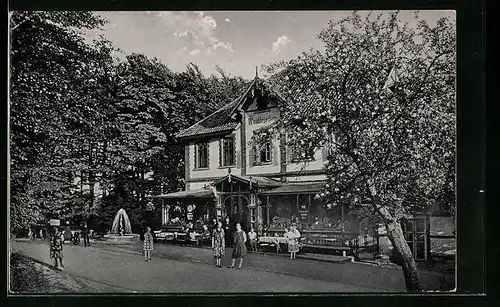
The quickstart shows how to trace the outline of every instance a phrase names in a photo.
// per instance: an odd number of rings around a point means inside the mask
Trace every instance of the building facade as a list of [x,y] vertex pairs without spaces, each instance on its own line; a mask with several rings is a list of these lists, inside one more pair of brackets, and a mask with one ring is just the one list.
[[[257,147],[250,142],[256,131],[271,124],[280,117],[280,102],[287,103],[257,75],[241,96],[192,126],[180,132],[177,137],[185,143],[185,191],[155,196],[162,200],[162,225],[167,228],[188,223],[212,224],[214,219],[223,220],[228,216],[233,224],[239,222],[246,232],[253,228],[262,236],[276,236],[291,224],[297,225],[301,232],[303,245],[315,251],[355,252],[361,250],[391,254],[392,248],[383,225],[371,225],[368,218],[361,219],[348,214],[348,208],[324,203],[318,195],[324,186],[326,179],[324,167],[333,144],[304,153],[288,147],[283,137],[270,138],[268,142]],[[429,216],[421,216],[404,223],[405,236],[417,260],[430,260],[433,244],[430,240],[431,226]]]
[[185,144],[185,191],[158,196],[162,201],[162,221],[164,225],[184,219],[210,221],[214,218],[221,219],[228,217],[234,222],[240,222],[246,231],[252,227],[262,234],[271,229],[282,229],[290,223],[296,223],[302,228],[323,224],[345,230],[343,219],[348,219],[347,210],[337,210],[339,214],[327,214],[325,206],[316,196],[321,190],[326,179],[324,166],[327,161],[327,148],[318,148],[304,154],[286,146],[285,138],[273,137],[265,145],[253,146],[250,141],[257,130],[271,124],[279,118],[280,114],[279,104],[284,100],[262,80],[257,75],[242,95],[222,108],[190,127],[180,132],[178,136]]

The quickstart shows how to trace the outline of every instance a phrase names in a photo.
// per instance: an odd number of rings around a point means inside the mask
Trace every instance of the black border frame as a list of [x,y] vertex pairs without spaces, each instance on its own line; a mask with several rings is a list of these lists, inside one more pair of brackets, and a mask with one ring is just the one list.
[[[400,294],[378,295],[341,294],[334,297],[330,296],[291,295],[285,296],[252,295],[208,297],[190,296],[101,295],[89,296],[62,296],[55,299],[51,296],[25,297],[9,297],[10,303],[17,306],[21,303],[28,305],[77,305],[115,302],[120,305],[157,304],[168,298],[171,304],[195,306],[208,305],[221,305],[225,303],[229,305],[252,306],[266,302],[271,298],[273,304],[306,305],[326,303],[331,304],[385,306],[392,303],[413,306],[427,303],[431,300],[439,301],[440,305],[455,305],[459,300],[469,305],[478,303],[478,297],[463,296],[466,295],[486,293],[486,217],[485,212],[486,133],[485,66],[485,2],[478,0],[449,0],[379,1],[343,0],[334,2],[265,0],[248,2],[187,0],[175,2],[147,1],[91,0],[76,2],[53,0],[10,0],[8,10],[186,10],[341,10],[446,9],[455,10],[457,15],[457,206],[457,293],[427,293],[419,295]],[[2,177],[5,182],[1,193],[7,198],[7,169]],[[6,119],[2,128],[2,134],[8,142]],[[7,146],[3,146],[2,154],[7,161]],[[5,118],[7,118],[7,103],[3,109]]]

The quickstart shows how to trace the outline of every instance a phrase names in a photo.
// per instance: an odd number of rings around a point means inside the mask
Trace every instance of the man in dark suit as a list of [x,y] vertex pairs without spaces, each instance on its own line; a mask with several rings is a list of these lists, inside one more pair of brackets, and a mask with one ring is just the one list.
[[233,242],[233,238],[232,237],[233,233],[232,224],[230,219],[228,215],[223,223],[223,227],[225,234],[225,243],[226,247],[228,247],[232,246]]
[[82,234],[84,242],[85,247],[90,246],[89,237],[89,231],[87,223],[84,223],[83,229],[82,230]]

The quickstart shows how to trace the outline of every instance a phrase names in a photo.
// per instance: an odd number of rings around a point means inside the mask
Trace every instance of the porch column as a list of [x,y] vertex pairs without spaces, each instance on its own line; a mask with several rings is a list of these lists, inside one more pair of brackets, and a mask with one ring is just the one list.
[[217,221],[222,220],[222,199],[220,195],[216,195],[215,198],[215,211]]
[[267,217],[267,226],[269,229],[270,223],[270,207],[269,196],[266,196],[267,204],[266,203]]
[[168,203],[165,207],[165,213],[164,217],[165,219],[165,223],[168,223],[169,219],[170,221],[170,216],[169,214],[171,206]]

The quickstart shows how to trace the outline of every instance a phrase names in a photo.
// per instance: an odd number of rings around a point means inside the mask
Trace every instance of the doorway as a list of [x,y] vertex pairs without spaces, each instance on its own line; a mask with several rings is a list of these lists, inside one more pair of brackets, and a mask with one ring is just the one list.
[[234,224],[239,222],[241,225],[243,230],[246,232],[249,230],[248,211],[248,206],[250,202],[249,200],[249,196],[242,194],[234,194],[232,195],[228,195],[223,198],[223,205],[225,216],[229,216],[231,220]]

